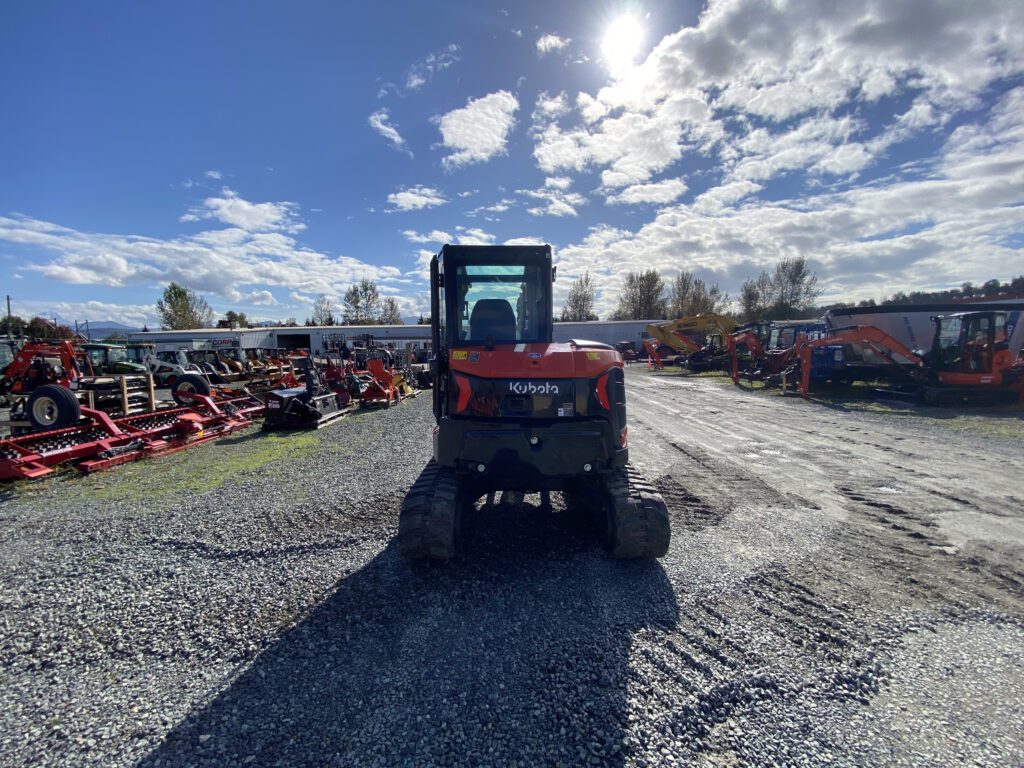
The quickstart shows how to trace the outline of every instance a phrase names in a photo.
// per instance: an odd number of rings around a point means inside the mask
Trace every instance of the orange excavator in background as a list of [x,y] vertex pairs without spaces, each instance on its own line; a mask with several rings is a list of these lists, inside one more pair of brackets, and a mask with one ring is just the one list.
[[751,378],[764,379],[781,374],[789,368],[797,359],[798,347],[796,342],[800,337],[799,333],[795,337],[794,343],[788,346],[771,348],[766,348],[767,337],[754,328],[743,330],[725,337],[726,349],[730,363],[730,375],[735,385],[739,384],[740,374],[739,368],[741,347],[745,347],[750,354],[752,366],[750,373]]
[[1023,312],[990,310],[958,313],[933,317],[936,328],[930,352],[912,350],[879,329],[869,326],[839,329],[813,340],[801,339],[799,343],[800,391],[803,397],[808,397],[812,354],[815,347],[850,344],[867,346],[914,376],[918,383],[918,394],[927,404],[938,405],[1013,402],[1024,398],[1024,360],[1021,355],[1024,344],[1024,326],[1021,322]]
[[[812,367],[813,350],[819,347],[852,344],[869,348],[895,366],[907,369],[913,376],[916,369],[920,369],[923,363],[922,358],[908,348],[899,341],[878,328],[871,326],[857,326],[826,333],[812,340],[802,335],[791,349],[795,350],[793,357],[799,364],[799,387],[802,398],[808,397]],[[898,356],[907,363],[903,363],[895,358]]]

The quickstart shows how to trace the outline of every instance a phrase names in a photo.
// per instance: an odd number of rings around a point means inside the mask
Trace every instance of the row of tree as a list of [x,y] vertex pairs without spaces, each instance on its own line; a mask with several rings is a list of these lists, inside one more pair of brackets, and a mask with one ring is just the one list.
[[364,279],[349,288],[344,294],[340,315],[332,300],[325,294],[318,295],[314,303],[312,316],[306,320],[306,326],[353,325],[398,325],[403,323],[397,299],[390,297],[381,297],[376,284],[370,280]]
[[994,279],[988,280],[980,286],[976,286],[969,282],[963,283],[960,288],[932,291],[897,292],[877,302],[873,299],[862,300],[855,305],[851,303],[839,303],[826,306],[821,310],[857,307],[865,307],[909,304],[914,305],[938,303],[976,299],[997,299],[1004,296],[1018,296],[1024,293],[1024,274],[1005,281]]
[[[400,308],[396,299],[392,297],[381,297],[374,281],[364,279],[352,286],[345,292],[340,310],[326,294],[318,295],[314,301],[312,315],[304,321],[306,326],[397,324],[403,324]],[[214,312],[206,300],[197,291],[173,282],[164,289],[155,306],[161,327],[166,330],[176,330],[212,327]],[[251,325],[245,313],[229,310],[217,324],[217,328],[246,328]],[[281,324],[287,326],[297,326],[295,319],[291,318]]]
[[[617,308],[608,319],[615,320],[671,319],[706,313],[727,313],[730,309],[731,298],[718,284],[710,284],[685,269],[667,282],[656,269],[625,274]],[[766,271],[744,283],[739,302],[741,320],[776,319],[798,315],[811,309],[820,293],[815,275],[811,273],[805,260],[801,257],[781,261],[771,273]],[[572,284],[561,314],[562,321],[598,320],[595,310],[595,284],[588,272]]]
[[74,338],[75,333],[69,326],[53,322],[38,316],[34,317],[27,321],[18,315],[0,317],[0,336],[30,337],[31,338],[70,339]]
[[[655,269],[625,275],[617,307],[610,320],[670,319],[705,313],[730,313],[730,296],[716,284],[709,284],[685,269],[668,282]],[[781,260],[772,272],[764,271],[743,283],[738,301],[738,312],[733,313],[742,321],[783,319],[819,314],[828,309],[855,306],[842,303],[820,307],[814,306],[821,293],[816,276],[802,257]],[[381,297],[375,282],[364,279],[346,290],[340,310],[326,294],[317,295],[307,326],[346,325],[394,325],[403,323],[397,301],[392,297]],[[872,299],[859,302],[858,307],[901,304],[921,304],[1024,294],[1024,274],[1004,282],[994,278],[977,287],[968,281],[957,290],[898,292],[877,302]],[[171,282],[155,305],[162,329],[173,330],[211,327],[215,313],[205,299],[194,290]],[[572,284],[560,317],[562,321],[598,320],[595,310],[596,283],[588,271]],[[27,321],[18,316],[0,317],[0,335],[73,339],[73,329],[36,316]],[[216,327],[245,328],[250,326],[245,312],[227,311]],[[278,325],[297,326],[294,317]],[[418,324],[429,323],[429,318],[419,317]]]

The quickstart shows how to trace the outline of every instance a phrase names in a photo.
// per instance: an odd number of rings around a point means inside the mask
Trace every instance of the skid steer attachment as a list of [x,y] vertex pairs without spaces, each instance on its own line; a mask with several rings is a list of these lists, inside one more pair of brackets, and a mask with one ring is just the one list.
[[552,342],[552,283],[554,276],[550,246],[447,246],[431,261],[432,337],[435,351],[433,401],[436,420],[432,459],[406,497],[399,520],[399,550],[407,558],[449,559],[456,553],[461,519],[482,495],[497,491],[530,492],[562,491],[568,511],[586,510],[585,519],[599,531],[611,555],[622,558],[651,558],[664,556],[671,540],[668,512],[662,497],[628,465],[628,441],[622,356],[612,346],[588,341]]

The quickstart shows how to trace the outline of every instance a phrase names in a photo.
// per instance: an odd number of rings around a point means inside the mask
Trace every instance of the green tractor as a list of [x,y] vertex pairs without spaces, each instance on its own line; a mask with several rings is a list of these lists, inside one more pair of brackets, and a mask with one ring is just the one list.
[[93,375],[106,374],[148,374],[147,366],[140,362],[135,362],[124,345],[105,343],[92,342],[80,345],[85,355],[84,368]]

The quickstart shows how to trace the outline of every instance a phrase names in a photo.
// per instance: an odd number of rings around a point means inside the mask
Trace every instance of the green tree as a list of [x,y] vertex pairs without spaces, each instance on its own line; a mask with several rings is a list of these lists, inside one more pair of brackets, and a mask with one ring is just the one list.
[[248,318],[244,312],[236,312],[232,310],[229,310],[225,313],[223,322],[225,327],[230,328],[249,328]]
[[352,286],[347,290],[343,298],[343,322],[347,325],[363,325],[374,324],[380,315],[381,303],[379,292],[374,282],[364,278],[359,283]]
[[773,273],[762,271],[756,279],[747,279],[742,286],[740,297],[741,319],[746,322],[762,320],[788,319],[811,313],[821,292],[817,285],[817,277],[809,269],[804,256],[779,261]]
[[0,335],[7,336],[19,336],[24,335],[27,324],[25,320],[19,316],[11,315],[9,319],[5,314],[0,320]]
[[312,316],[308,324],[315,326],[327,326],[336,325],[334,313],[335,307],[332,300],[326,294],[320,294],[315,299]]
[[379,318],[379,323],[383,325],[399,325],[404,324],[401,315],[399,306],[397,300],[392,297],[385,297],[381,303],[381,310]]
[[784,259],[777,264],[772,280],[772,286],[774,291],[772,311],[776,318],[795,317],[811,311],[822,291],[817,286],[817,276],[810,271],[805,258],[801,257]]
[[48,339],[70,339],[74,338],[74,333],[70,327],[65,325],[59,325],[54,322],[39,316],[35,316],[25,326],[25,335],[31,338]]
[[164,290],[162,297],[156,303],[157,314],[160,318],[162,327],[166,330],[177,330],[201,328],[207,328],[212,325],[214,313],[205,299],[193,290],[172,281]]
[[652,269],[638,273],[628,272],[624,279],[617,309],[612,316],[613,320],[665,319],[666,312],[665,283],[657,270]]
[[597,320],[598,316],[594,312],[596,287],[588,271],[581,277],[573,282],[560,317],[561,321],[584,321]]
[[696,277],[692,271],[682,270],[669,285],[668,314],[669,318],[678,318],[707,313],[720,313],[724,311],[729,302],[729,296],[716,284],[709,286],[703,280]]

